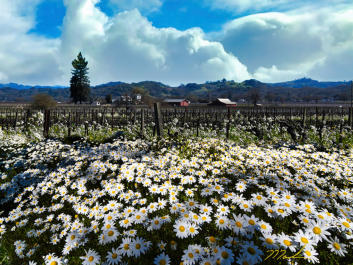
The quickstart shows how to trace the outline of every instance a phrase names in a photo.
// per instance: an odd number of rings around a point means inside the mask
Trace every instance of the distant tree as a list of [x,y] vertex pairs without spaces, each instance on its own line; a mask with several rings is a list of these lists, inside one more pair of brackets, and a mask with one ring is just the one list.
[[32,102],[31,106],[36,109],[48,109],[56,106],[57,104],[53,97],[47,94],[35,94],[32,98]]
[[77,58],[72,61],[72,65],[74,69],[72,71],[72,76],[70,82],[70,96],[73,100],[75,104],[78,102],[82,103],[84,101],[88,101],[90,98],[90,82],[88,76],[87,77],[88,71],[88,66],[87,68],[88,63],[85,59],[80,52],[77,57]]
[[261,99],[260,92],[258,88],[253,88],[249,90],[247,96],[251,103],[252,102],[256,107],[256,105],[260,100]]
[[137,86],[132,89],[132,93],[131,95],[134,100],[135,101],[136,101],[136,97],[137,95],[141,95],[141,101],[144,103],[149,105],[154,103],[155,101],[155,99],[154,98],[150,96],[149,91],[143,87],[142,87]]
[[111,104],[112,102],[112,96],[113,95],[109,94],[105,96],[105,99],[106,103]]

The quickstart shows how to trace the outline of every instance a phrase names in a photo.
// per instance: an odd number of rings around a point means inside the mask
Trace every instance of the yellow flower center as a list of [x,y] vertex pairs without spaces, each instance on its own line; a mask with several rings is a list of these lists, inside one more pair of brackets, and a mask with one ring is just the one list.
[[224,224],[225,221],[222,219],[220,219],[219,223],[222,224]]
[[136,249],[140,249],[141,247],[141,246],[138,242],[135,247]]
[[59,264],[55,261],[54,261],[49,264],[51,265],[55,265]]
[[291,242],[288,240],[284,240],[283,243],[287,246],[291,246]]
[[116,259],[118,257],[117,253],[113,253],[112,256],[113,259]]
[[342,224],[346,227],[349,228],[350,226],[350,224],[349,223],[344,221]]
[[163,259],[159,261],[159,265],[166,265],[166,260]]
[[229,255],[226,251],[223,251],[221,255],[223,259],[227,259]]
[[251,225],[255,225],[255,221],[251,219],[251,221],[250,219],[248,223]]
[[192,253],[188,253],[189,258],[192,259],[194,256]]
[[340,250],[341,249],[340,245],[336,242],[335,243],[334,241],[333,246],[336,250]]
[[108,233],[108,236],[113,236],[114,235],[114,231],[110,230]]
[[184,232],[185,231],[185,227],[184,226],[180,226],[179,229],[180,232]]
[[254,248],[250,247],[248,247],[247,251],[252,255],[254,255],[256,252]]
[[124,249],[127,250],[129,249],[129,244],[124,244]]
[[273,240],[270,238],[266,238],[266,243],[271,244],[273,244]]
[[93,258],[95,257],[91,256],[88,258],[89,262],[91,262],[95,259]]
[[305,244],[309,243],[308,242],[307,238],[303,237],[301,238],[301,242],[303,242]]
[[313,230],[314,233],[317,234],[321,234],[321,229],[318,227],[314,227]]
[[307,256],[311,256],[311,252],[307,250],[306,249],[305,253]]

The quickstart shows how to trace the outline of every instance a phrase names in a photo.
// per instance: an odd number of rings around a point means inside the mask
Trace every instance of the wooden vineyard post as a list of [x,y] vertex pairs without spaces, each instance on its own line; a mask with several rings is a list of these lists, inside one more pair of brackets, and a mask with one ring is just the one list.
[[307,110],[304,106],[303,114],[302,123],[303,130],[306,124],[306,118]]
[[18,111],[16,110],[14,124],[13,123],[14,130],[16,130],[18,115]]
[[46,138],[48,138],[49,134],[50,120],[50,110],[45,110],[44,113],[43,131],[43,136]]
[[27,132],[28,128],[28,123],[30,115],[30,109],[27,109],[25,120],[24,128]]
[[230,126],[231,114],[230,107],[228,107],[227,112],[228,112],[227,114],[227,118],[228,122],[227,120],[226,131],[226,138],[229,139],[230,133]]
[[135,125],[136,121],[136,116],[137,114],[135,106],[133,109],[133,125]]
[[144,137],[144,110],[145,109],[141,108],[141,116],[140,131],[140,135],[143,140]]
[[85,132],[85,136],[88,136],[88,122],[86,121],[84,122]]
[[319,112],[318,114],[318,109],[316,106],[316,112],[315,119],[315,123],[316,125],[314,126],[318,127],[318,118]]
[[290,118],[289,118],[291,122],[292,120],[292,108],[290,106],[289,110],[289,114]]
[[114,127],[114,110],[112,107],[111,114],[111,129],[115,128]]
[[67,122],[68,132],[68,137],[72,136],[71,135],[71,112],[69,112],[69,117]]
[[155,103],[154,104],[154,111],[155,123],[157,135],[158,138],[163,138],[163,125],[161,113],[160,104],[159,102]]

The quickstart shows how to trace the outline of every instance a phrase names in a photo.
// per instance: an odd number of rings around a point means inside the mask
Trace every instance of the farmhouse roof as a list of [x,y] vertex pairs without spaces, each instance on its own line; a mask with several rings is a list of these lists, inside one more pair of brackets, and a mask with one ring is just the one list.
[[164,102],[169,103],[179,103],[185,101],[185,99],[165,99]]
[[226,98],[217,98],[218,101],[224,104],[228,104],[226,105],[231,104],[236,104],[236,102],[233,102]]

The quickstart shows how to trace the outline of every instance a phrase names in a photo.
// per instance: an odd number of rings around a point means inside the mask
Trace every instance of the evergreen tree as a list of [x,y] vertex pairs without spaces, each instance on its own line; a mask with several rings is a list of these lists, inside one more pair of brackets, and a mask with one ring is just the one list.
[[70,82],[70,97],[73,99],[74,103],[85,101],[88,101],[90,98],[90,82],[88,76],[87,77],[88,71],[87,62],[80,52],[77,57],[77,58],[72,61],[72,65],[74,69],[72,71],[72,76]]

